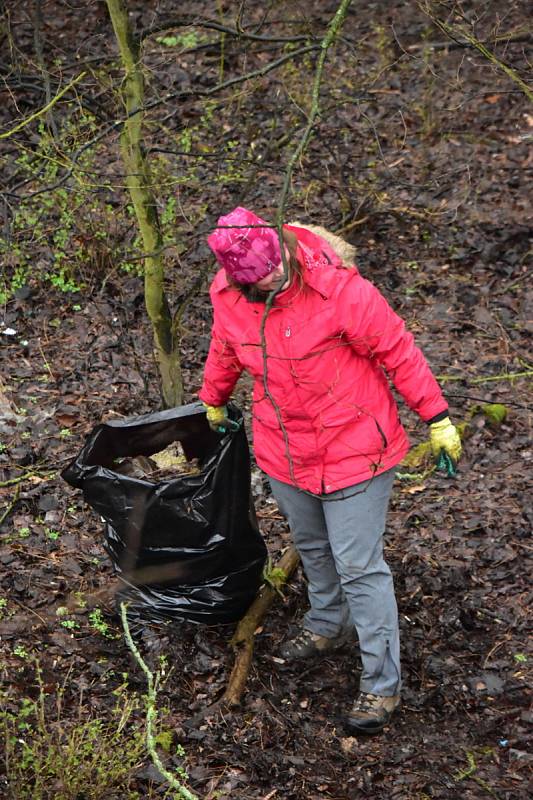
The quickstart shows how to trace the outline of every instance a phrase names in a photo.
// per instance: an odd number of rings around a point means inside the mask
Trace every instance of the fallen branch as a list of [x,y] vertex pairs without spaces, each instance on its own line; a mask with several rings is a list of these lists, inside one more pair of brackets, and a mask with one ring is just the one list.
[[499,800],[499,795],[492,789],[488,783],[475,774],[478,769],[474,753],[469,751],[465,751],[468,763],[468,767],[460,771],[453,776],[455,781],[458,783],[466,779],[470,779],[474,781],[488,793],[497,800]]
[[40,481],[44,481],[53,477],[57,474],[54,472],[50,473],[41,477],[39,476],[37,470],[31,470],[24,473],[16,478],[9,479],[5,481],[0,482],[0,488],[7,488],[5,487],[16,485],[23,482],[28,479],[34,477],[40,477]]
[[225,692],[217,701],[203,708],[184,723],[185,728],[195,729],[208,716],[215,713],[222,707],[234,708],[239,705],[242,697],[252,661],[255,634],[261,622],[265,616],[276,595],[280,593],[281,586],[285,584],[299,563],[299,556],[294,547],[289,547],[276,565],[266,572],[270,577],[262,587],[246,614],[240,621],[230,643],[233,649],[235,660]]
[[230,707],[239,705],[242,697],[252,660],[255,633],[281,587],[295,570],[299,562],[299,556],[294,547],[290,547],[281,558],[272,571],[276,577],[271,583],[265,583],[247,612],[240,622],[230,642],[232,646],[235,658],[234,665],[225,692],[220,701]]

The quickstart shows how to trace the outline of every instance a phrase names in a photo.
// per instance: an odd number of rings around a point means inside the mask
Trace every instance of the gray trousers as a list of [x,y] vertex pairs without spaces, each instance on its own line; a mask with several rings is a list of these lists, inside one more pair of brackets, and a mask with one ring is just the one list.
[[269,478],[273,494],[282,513],[287,519],[307,577],[310,608],[304,619],[304,628],[316,634],[332,638],[354,625],[357,631],[362,662],[360,690],[386,696],[399,693],[401,681],[400,668],[398,615],[391,572],[383,557],[383,534],[395,470],[392,469],[370,480],[327,495],[309,495],[288,484]]

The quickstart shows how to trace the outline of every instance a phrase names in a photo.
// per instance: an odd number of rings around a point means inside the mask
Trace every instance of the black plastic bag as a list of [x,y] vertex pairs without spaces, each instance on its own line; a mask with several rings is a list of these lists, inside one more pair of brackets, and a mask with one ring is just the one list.
[[[86,501],[105,521],[106,547],[116,571],[128,587],[118,598],[128,600],[128,617],[156,621],[172,618],[211,624],[234,622],[244,614],[260,586],[267,550],[258,529],[250,491],[250,460],[246,434],[242,424],[237,432],[220,436],[210,430],[202,403],[196,403],[161,412],[102,424],[94,429],[77,458],[61,474],[70,485],[82,489]],[[179,441],[187,458],[199,460],[199,473],[156,482],[122,474],[116,468],[117,459],[156,454],[175,441]],[[240,410],[230,405],[231,419],[243,420]]]

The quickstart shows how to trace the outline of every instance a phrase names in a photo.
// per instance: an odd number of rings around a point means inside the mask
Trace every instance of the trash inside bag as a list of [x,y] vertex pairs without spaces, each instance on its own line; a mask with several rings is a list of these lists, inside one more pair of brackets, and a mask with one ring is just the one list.
[[[105,520],[105,544],[123,589],[116,598],[128,602],[128,618],[157,622],[169,618],[209,624],[229,623],[240,619],[254,598],[261,582],[267,551],[259,531],[251,498],[249,449],[244,426],[232,434],[220,435],[210,431],[202,403],[194,403],[161,412],[98,425],[75,460],[61,474],[70,485],[82,489],[85,500]],[[233,420],[242,420],[242,414],[236,406],[230,404],[229,411]]]

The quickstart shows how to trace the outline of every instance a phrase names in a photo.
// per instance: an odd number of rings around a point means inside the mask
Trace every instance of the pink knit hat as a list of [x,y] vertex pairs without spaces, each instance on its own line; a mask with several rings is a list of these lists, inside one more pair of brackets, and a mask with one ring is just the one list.
[[218,219],[217,227],[209,236],[207,240],[219,263],[234,281],[241,284],[255,283],[270,274],[281,263],[281,255],[277,231],[252,212],[242,207],[238,207]]

